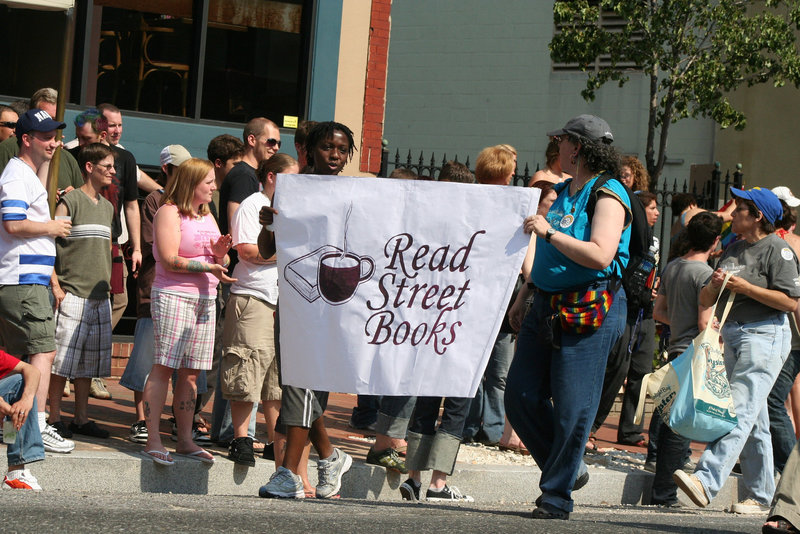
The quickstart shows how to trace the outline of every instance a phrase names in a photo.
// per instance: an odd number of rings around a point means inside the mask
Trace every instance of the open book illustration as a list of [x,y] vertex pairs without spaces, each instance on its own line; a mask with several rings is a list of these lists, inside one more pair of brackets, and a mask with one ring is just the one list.
[[284,270],[284,275],[285,279],[303,298],[309,302],[313,302],[320,297],[318,286],[318,274],[320,259],[323,255],[332,252],[342,253],[342,249],[332,245],[324,245],[313,251],[288,263]]

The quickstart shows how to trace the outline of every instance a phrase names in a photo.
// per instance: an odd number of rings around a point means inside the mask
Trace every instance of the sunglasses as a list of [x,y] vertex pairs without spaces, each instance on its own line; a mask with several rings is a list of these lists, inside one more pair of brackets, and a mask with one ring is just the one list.
[[272,147],[278,146],[276,147],[280,148],[281,146],[281,140],[276,139],[272,138],[267,138],[266,141],[267,146]]
[[6,121],[2,121],[1,123],[0,121],[0,126],[8,127],[9,128],[15,128],[17,123],[16,122]]

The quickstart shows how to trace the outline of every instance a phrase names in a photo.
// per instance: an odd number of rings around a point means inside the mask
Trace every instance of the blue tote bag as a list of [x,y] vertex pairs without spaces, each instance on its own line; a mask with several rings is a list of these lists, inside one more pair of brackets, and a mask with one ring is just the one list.
[[[718,333],[712,326],[713,320],[707,326],[681,355],[655,372],[644,377],[635,420],[641,420],[644,406],[644,397],[648,392],[653,397],[655,408],[670,428],[675,432],[694,441],[711,442],[730,432],[736,426],[737,421]],[[729,294],[721,319],[719,329],[724,324],[733,302],[733,295]],[[730,277],[728,273],[720,291],[720,295]],[[719,301],[719,296],[712,311],[712,317]]]

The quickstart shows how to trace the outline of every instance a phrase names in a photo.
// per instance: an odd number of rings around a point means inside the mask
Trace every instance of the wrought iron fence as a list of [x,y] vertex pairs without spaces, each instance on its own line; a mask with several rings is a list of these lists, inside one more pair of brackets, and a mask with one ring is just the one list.
[[[726,171],[724,179],[718,161],[706,181],[699,180],[690,187],[690,179],[681,180],[666,178],[661,178],[651,192],[655,194],[660,214],[654,230],[654,235],[659,238],[663,268],[668,254],[672,227],[680,213],[672,213],[671,205],[673,196],[678,193],[691,193],[695,198],[699,207],[711,210],[718,210],[730,200],[730,187],[742,188],[743,182],[743,174],[741,164],[737,164],[735,172]],[[437,165],[437,159],[433,153],[428,158],[421,151],[418,158],[414,158],[410,150],[405,157],[401,157],[398,148],[392,158],[388,149],[383,149],[380,177],[387,177],[395,168],[405,168],[411,170],[424,180],[437,180],[442,167],[449,159],[445,153],[442,157],[441,163]],[[527,186],[532,175],[529,164],[525,163],[523,172],[519,173],[519,162],[510,184],[517,186]],[[470,161],[468,156],[463,164],[470,168]],[[459,162],[457,154],[451,160]],[[540,167],[537,162],[534,174]]]
[[[401,168],[405,168],[415,172],[420,179],[427,180],[438,180],[439,174],[443,165],[450,160],[445,153],[440,164],[436,165],[436,158],[434,153],[431,153],[429,163],[426,163],[427,159],[421,151],[418,159],[413,159],[410,149],[406,157],[401,159],[399,149],[395,151],[394,157],[390,158],[389,149],[384,149],[382,153],[381,164],[381,170],[378,177],[388,177],[394,169]],[[527,162],[521,175],[518,166],[512,178],[511,184],[517,186],[526,186],[532,175]],[[470,163],[468,155],[464,163],[469,169]],[[452,160],[456,162],[460,162],[457,155]],[[540,169],[538,163],[534,173]]]

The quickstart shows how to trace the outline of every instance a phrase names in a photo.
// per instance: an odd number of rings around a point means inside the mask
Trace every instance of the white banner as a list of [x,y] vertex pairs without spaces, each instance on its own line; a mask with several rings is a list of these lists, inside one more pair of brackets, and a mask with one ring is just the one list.
[[281,366],[283,383],[316,390],[383,395],[425,395],[467,397],[474,395],[493,346],[517,278],[530,237],[521,231],[524,218],[535,211],[540,190],[520,187],[369,178],[281,175],[277,178],[275,229],[279,272]]

